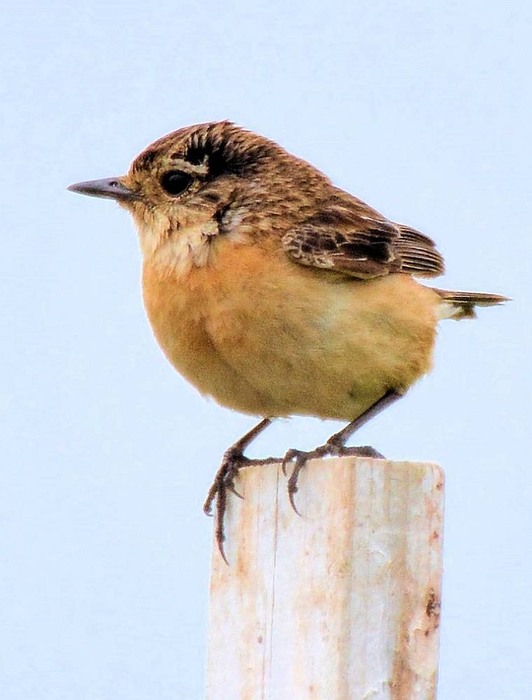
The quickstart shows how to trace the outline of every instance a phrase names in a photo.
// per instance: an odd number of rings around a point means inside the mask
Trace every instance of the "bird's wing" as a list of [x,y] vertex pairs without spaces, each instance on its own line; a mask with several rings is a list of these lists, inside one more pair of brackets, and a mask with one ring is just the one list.
[[368,206],[354,199],[346,205],[335,203],[329,205],[310,217],[299,226],[284,234],[282,241],[285,252],[293,261],[303,265],[333,270],[351,276],[364,279],[400,272],[423,277],[435,277],[444,272],[444,262],[431,239],[410,227],[390,222]]

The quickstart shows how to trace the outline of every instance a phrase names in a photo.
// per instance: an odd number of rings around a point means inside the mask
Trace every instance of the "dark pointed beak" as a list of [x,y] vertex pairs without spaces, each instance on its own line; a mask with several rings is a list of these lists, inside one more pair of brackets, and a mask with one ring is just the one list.
[[90,196],[114,199],[120,201],[129,201],[141,199],[139,194],[122,184],[119,178],[110,178],[76,183],[68,187],[68,190]]

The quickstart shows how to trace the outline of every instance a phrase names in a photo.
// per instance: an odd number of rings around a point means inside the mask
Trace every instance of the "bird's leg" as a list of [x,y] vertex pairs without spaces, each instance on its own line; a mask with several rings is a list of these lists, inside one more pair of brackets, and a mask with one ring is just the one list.
[[225,451],[221,465],[218,470],[209,491],[203,507],[204,512],[208,515],[212,515],[212,504],[216,502],[215,536],[218,548],[222,556],[227,563],[223,545],[225,540],[224,527],[224,517],[227,505],[227,491],[231,492],[240,498],[243,498],[235,489],[234,480],[241,467],[255,465],[263,465],[279,461],[279,458],[249,459],[244,454],[245,449],[254,441],[257,436],[271,424],[272,418],[264,418],[255,426]]
[[288,450],[283,460],[283,470],[286,475],[286,467],[289,462],[294,462],[294,468],[288,480],[288,493],[290,502],[294,510],[298,513],[295,503],[294,498],[298,488],[298,478],[301,471],[310,459],[322,457],[328,455],[336,456],[347,455],[353,455],[377,458],[385,458],[371,446],[346,447],[345,444],[352,434],[384,409],[399,399],[403,395],[393,390],[390,390],[359,416],[338,432],[332,435],[325,443],[308,452],[292,449]]

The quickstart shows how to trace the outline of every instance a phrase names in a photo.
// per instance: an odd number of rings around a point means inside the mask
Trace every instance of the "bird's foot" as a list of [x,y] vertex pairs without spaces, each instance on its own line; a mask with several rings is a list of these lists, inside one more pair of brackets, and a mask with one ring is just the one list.
[[295,449],[288,450],[283,459],[282,465],[283,473],[287,476],[287,464],[294,463],[293,469],[288,480],[287,490],[290,503],[294,511],[300,515],[295,503],[295,495],[298,490],[298,483],[300,473],[309,460],[326,456],[348,456],[346,455],[384,459],[384,456],[371,446],[364,446],[346,447],[339,441],[335,440],[333,435],[324,445],[321,445],[310,451],[303,451]]
[[279,458],[251,459],[245,456],[240,446],[236,443],[224,453],[222,461],[207,495],[203,508],[206,515],[212,516],[213,503],[216,507],[215,520],[215,539],[220,553],[225,562],[228,563],[224,547],[225,538],[224,521],[227,505],[229,492],[242,499],[243,497],[237,490],[235,486],[235,479],[240,469],[244,467],[261,465],[278,462]]

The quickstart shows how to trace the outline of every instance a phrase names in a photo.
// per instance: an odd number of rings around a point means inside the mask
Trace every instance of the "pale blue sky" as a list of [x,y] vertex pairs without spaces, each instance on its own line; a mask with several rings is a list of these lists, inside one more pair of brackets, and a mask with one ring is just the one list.
[[[447,475],[444,599],[439,700],[521,700],[532,688],[530,405],[531,296],[530,45],[532,14],[530,2],[332,0],[320,3],[157,2],[151,10],[143,2],[59,2],[4,3],[0,50],[3,252],[0,267],[4,319],[1,350],[2,485],[0,495],[1,582],[0,695],[7,700],[192,700],[202,697],[211,527],[200,508],[223,449],[253,422],[203,399],[174,372],[154,343],[141,306],[137,242],[131,220],[114,203],[77,197],[64,188],[75,181],[122,174],[142,147],[171,129],[226,117],[267,136],[326,171],[336,182],[392,218],[415,226],[437,240],[449,272],[440,286],[499,292],[515,298],[506,308],[481,311],[477,322],[442,323],[434,373],[364,430],[363,439],[391,457],[438,461]],[[313,445],[339,426],[295,418],[269,430],[257,446],[255,454]]]

